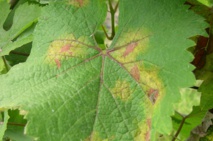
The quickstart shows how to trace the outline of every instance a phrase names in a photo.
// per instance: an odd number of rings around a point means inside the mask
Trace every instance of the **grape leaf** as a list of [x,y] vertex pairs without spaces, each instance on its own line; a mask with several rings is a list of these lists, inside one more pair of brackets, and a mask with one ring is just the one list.
[[114,141],[119,140],[125,141],[126,140],[155,140],[155,133],[169,134],[172,129],[172,124],[170,116],[174,113],[173,104],[180,99],[179,89],[189,87],[196,83],[192,71],[194,67],[189,63],[194,57],[186,50],[195,43],[187,38],[198,34],[205,35],[204,29],[208,26],[201,17],[187,10],[187,6],[183,5],[184,1],[178,1],[162,0],[158,1],[152,0],[136,0],[132,1],[120,0],[119,5],[119,27],[110,47],[103,50],[97,45],[94,35],[96,31],[105,20],[107,9],[105,1],[95,0],[66,0],[61,1],[51,2],[48,6],[44,7],[34,34],[33,48],[31,54],[26,63],[20,64],[13,67],[6,75],[0,76],[0,90],[2,94],[0,96],[1,101],[0,106],[2,110],[13,108],[18,108],[28,121],[25,132],[39,140],[83,140],[85,141],[110,140]]
[[0,58],[0,75],[3,74],[5,74],[7,71],[7,67],[6,69],[5,64],[3,58]]
[[[10,51],[15,49],[21,46],[30,42],[32,42],[33,39],[32,32],[29,33],[24,36],[20,36],[24,31],[30,27],[36,22],[38,17],[40,14],[40,7],[37,5],[29,5],[27,2],[19,4],[18,7],[11,11],[10,12],[10,7],[9,2],[8,4],[6,0],[0,0],[0,6],[2,10],[0,10],[1,19],[0,26],[1,26],[0,31],[0,56],[6,55],[9,54]],[[8,15],[8,19],[12,20],[12,26],[7,30],[6,31],[3,27],[5,21],[6,21],[7,17]],[[8,24],[10,23],[8,23],[6,22]]]
[[[7,128],[7,123],[9,118],[8,113],[8,111],[3,112],[5,113],[1,113],[1,118],[0,131],[0,139],[1,141],[4,135],[4,133]],[[3,115],[5,116],[2,116]]]
[[1,16],[0,25],[3,25],[5,20],[6,20],[7,16],[8,15],[10,11],[9,8],[10,8],[8,3],[6,2],[8,1],[2,0],[0,1],[1,7],[0,12]]

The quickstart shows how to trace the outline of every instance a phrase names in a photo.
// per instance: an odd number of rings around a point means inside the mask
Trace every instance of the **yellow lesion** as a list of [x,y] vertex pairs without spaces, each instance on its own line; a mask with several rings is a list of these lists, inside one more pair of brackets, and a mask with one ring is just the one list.
[[[150,141],[151,135],[151,125],[152,127],[151,123],[152,125],[151,120],[151,118],[148,118],[144,120],[138,124],[138,129],[137,129],[135,134],[133,135],[134,137],[134,141]],[[151,114],[151,111],[150,112]]]
[[111,89],[111,94],[112,92],[113,97],[117,98],[121,98],[120,99],[125,101],[129,99],[133,91],[131,89],[130,85],[127,81],[123,81],[119,80],[117,81],[116,82],[114,88]]
[[[149,39],[151,34],[148,30],[144,29],[139,29],[141,30],[133,31],[135,30],[130,30],[122,34],[120,38],[118,40],[114,47],[116,51],[114,51],[110,53],[115,59],[121,63],[125,63],[135,61],[137,57],[146,51],[149,45]],[[117,49],[119,50],[116,50]]]
[[82,42],[85,44],[89,44],[87,40],[83,37],[81,37],[77,39],[71,34],[63,36],[62,36],[55,40],[51,43],[47,52],[45,61],[49,63],[53,63],[54,65],[56,62],[59,67],[60,62],[64,60],[66,60],[70,58],[78,58],[82,59],[86,58],[87,54],[87,48],[86,46],[82,44]]
[[93,131],[90,136],[85,139],[84,141],[109,141],[113,140],[113,137],[109,138],[110,139],[105,139],[101,138],[100,134],[98,132],[94,131]]
[[67,0],[68,4],[71,5],[75,6],[76,7],[82,7],[88,4],[89,2],[89,0]]
[[[147,64],[145,65],[142,60],[141,62],[132,63],[128,64],[125,64],[124,66],[129,72],[132,76],[140,85],[143,90],[149,98],[152,103],[155,104],[162,97],[165,92],[163,85],[163,83],[159,76],[159,71],[160,71],[156,66]],[[138,69],[135,69],[136,67]],[[134,68],[134,71],[131,70],[133,70]],[[137,71],[139,72],[136,72]]]

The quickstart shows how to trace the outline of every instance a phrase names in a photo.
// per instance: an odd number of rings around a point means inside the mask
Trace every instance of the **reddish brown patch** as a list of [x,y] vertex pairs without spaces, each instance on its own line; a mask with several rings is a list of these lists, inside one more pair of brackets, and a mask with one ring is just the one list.
[[66,44],[66,45],[62,47],[60,52],[63,53],[61,52],[66,52],[70,50],[71,46],[70,44]]
[[58,70],[61,66],[61,64],[59,60],[57,59],[55,59],[55,62],[58,68]]
[[76,0],[79,4],[80,7],[83,6],[83,0]]
[[130,53],[134,51],[135,47],[139,44],[136,42],[132,42],[134,43],[130,43],[127,47],[124,53],[123,52],[123,57],[125,57],[130,54]]
[[150,99],[153,104],[155,103],[159,95],[159,91],[155,89],[150,89],[148,92],[149,99]]
[[132,76],[133,76],[135,80],[139,82],[140,78],[140,73],[139,69],[137,65],[135,65],[131,70],[131,72],[130,72]]
[[145,139],[146,141],[150,141],[150,137],[151,133],[150,135],[151,127],[151,119],[147,119],[148,131],[146,132]]

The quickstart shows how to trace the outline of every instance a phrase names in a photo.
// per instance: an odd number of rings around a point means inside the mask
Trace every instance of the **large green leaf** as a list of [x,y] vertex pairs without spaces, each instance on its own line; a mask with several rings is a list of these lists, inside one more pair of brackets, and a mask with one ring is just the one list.
[[19,108],[21,112],[29,121],[26,128],[26,133],[42,141],[45,140],[57,141],[71,140],[75,141],[84,140],[91,140],[95,141],[104,140],[120,141],[131,140],[139,141],[144,140],[155,140],[155,133],[169,134],[172,129],[172,124],[170,116],[174,113],[173,104],[180,100],[180,88],[184,88],[192,86],[196,81],[192,72],[193,68],[189,63],[193,57],[186,49],[194,44],[189,37],[199,34],[205,34],[203,29],[207,26],[204,22],[202,18],[187,10],[187,7],[183,5],[184,0],[175,1],[167,0],[162,0],[158,1],[152,0],[136,0],[132,1],[126,0],[120,0],[119,11],[119,27],[110,47],[104,50],[98,47],[94,35],[96,31],[103,22],[107,11],[105,1],[95,0],[86,0],[82,1],[68,0],[64,0],[51,3],[43,9],[42,15],[36,28],[34,35],[33,47],[29,58],[27,62],[16,66],[11,69],[9,73],[0,77],[0,84],[1,98],[0,106],[2,110],[13,108]]
[[[28,3],[21,1],[17,8],[13,9],[15,10],[10,11],[9,6],[9,2],[8,4],[6,0],[0,0],[0,19],[1,17],[0,24],[0,56],[6,55],[9,54],[10,51],[22,46],[23,45],[33,41],[33,39],[32,32],[28,32],[30,33],[23,35],[25,36],[20,36],[24,31],[30,27],[36,22],[37,22],[38,17],[40,14],[40,7],[37,5],[29,5]],[[3,27],[4,23],[6,23],[6,28],[10,28],[6,30]],[[12,24],[11,27],[8,25]]]

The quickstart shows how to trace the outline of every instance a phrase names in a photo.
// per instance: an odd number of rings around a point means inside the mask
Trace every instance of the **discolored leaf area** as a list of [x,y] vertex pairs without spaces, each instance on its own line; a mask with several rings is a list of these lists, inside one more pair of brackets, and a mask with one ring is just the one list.
[[193,89],[189,88],[184,88],[186,89],[181,89],[181,101],[175,105],[175,108],[178,113],[184,116],[185,116],[189,115],[192,111],[193,110],[193,106],[199,106],[200,102],[201,93],[200,93]]
[[68,140],[78,141],[82,140],[87,141],[98,141],[106,140],[115,141],[119,140],[124,141],[128,141],[155,140],[156,133],[167,134],[171,132],[172,128],[171,115],[174,113],[173,104],[180,100],[180,89],[192,86],[196,82],[192,71],[194,67],[190,63],[194,57],[186,50],[195,43],[187,38],[200,34],[204,35],[205,33],[203,29],[207,26],[201,17],[187,10],[188,7],[183,5],[184,1],[178,1],[162,0],[158,1],[152,0],[136,0],[132,1],[124,0],[120,0],[119,5],[119,27],[110,47],[103,50],[97,44],[94,36],[96,31],[104,21],[107,11],[107,7],[105,1],[97,0],[66,0],[62,1],[50,2],[48,6],[44,7],[37,26],[34,33],[34,39],[31,54],[26,63],[20,64],[13,67],[7,74],[0,77],[0,82],[1,100],[0,104],[1,110],[6,110],[12,108],[18,108],[28,121],[25,132],[39,140],[63,141]]
[[[40,14],[40,7],[37,5],[29,5],[26,1],[22,0],[20,0],[17,6],[12,10],[10,10],[10,6],[7,0],[0,0],[1,9],[0,12],[0,19],[1,17],[0,24],[1,28],[0,29],[0,56],[8,55],[10,51],[22,46],[30,42],[32,42],[33,38],[32,33],[33,30],[29,31],[31,30],[26,31],[28,29],[35,23],[36,23]],[[29,32],[22,35],[25,31],[27,32]]]

